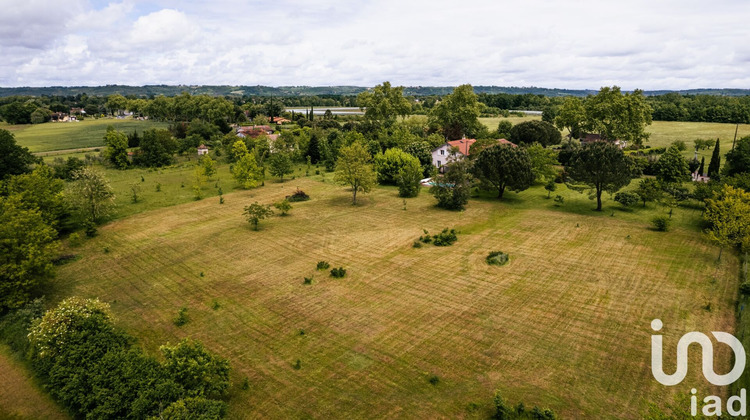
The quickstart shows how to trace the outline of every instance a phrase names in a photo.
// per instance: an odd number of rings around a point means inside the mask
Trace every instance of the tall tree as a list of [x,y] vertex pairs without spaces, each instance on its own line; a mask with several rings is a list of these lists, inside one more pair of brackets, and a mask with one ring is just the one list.
[[559,164],[557,158],[557,154],[554,150],[546,148],[537,143],[525,147],[531,161],[532,170],[536,182],[545,182],[554,181],[558,173],[554,166]]
[[526,149],[503,144],[499,144],[482,150],[472,166],[472,173],[486,186],[494,188],[498,193],[498,198],[502,198],[506,188],[519,192],[529,188],[535,179],[532,170],[532,164],[528,153]]
[[597,94],[588,98],[584,104],[586,119],[583,128],[587,131],[600,134],[605,140],[623,140],[640,147],[648,139],[649,135],[645,130],[646,126],[651,124],[652,120],[651,114],[652,110],[646,101],[641,90],[636,90],[631,93],[622,94],[619,87],[602,87]]
[[586,115],[582,100],[576,97],[566,97],[555,118],[555,125],[560,130],[568,129],[568,138],[578,138],[580,135],[581,128],[585,121]]
[[101,221],[109,212],[114,206],[114,193],[109,183],[102,173],[90,167],[85,167],[73,173],[73,182],[71,185],[69,197],[74,208],[84,222],[97,223]]
[[460,159],[451,162],[444,166],[446,171],[433,177],[433,184],[430,191],[436,199],[438,207],[453,210],[463,210],[468,202],[471,188],[472,177],[469,168],[469,161],[466,159]]
[[292,161],[286,153],[282,152],[272,153],[268,160],[269,168],[271,175],[279,177],[282,183],[285,175],[293,173]]
[[708,177],[712,178],[716,178],[719,174],[721,164],[720,145],[720,140],[717,138],[711,159],[709,163],[708,170]]
[[701,159],[700,164],[698,171],[698,174],[701,176],[705,175],[705,159],[704,155]]
[[[623,187],[629,184],[634,174],[634,164],[631,158],[625,155],[619,147],[608,142],[601,141],[586,144],[581,149],[574,151],[566,169],[573,182],[568,187],[582,192],[587,189],[593,192],[591,198],[596,198],[597,204],[596,210],[601,212],[602,206],[601,195],[605,191],[613,194]],[[582,182],[583,186],[575,185]]]
[[360,108],[365,110],[365,118],[389,126],[393,124],[398,116],[406,117],[411,110],[411,106],[408,100],[403,97],[403,87],[391,87],[390,82],[386,81],[383,84],[375,86],[372,90],[368,90],[361,93],[357,96],[357,103]]
[[56,246],[55,238],[56,234],[55,230],[46,224],[40,211],[25,209],[20,206],[18,200],[12,199],[2,199],[0,203],[0,310],[8,308],[16,308],[28,302],[43,281],[52,275],[52,259]]
[[105,158],[111,162],[116,167],[120,169],[126,169],[129,165],[127,150],[128,146],[128,138],[124,133],[115,130],[113,126],[108,126],[104,139],[106,147],[104,154]]
[[257,164],[257,157],[254,148],[253,152],[248,152],[246,145],[241,140],[237,140],[233,146],[232,151],[237,160],[232,167],[231,171],[234,178],[242,188],[247,189],[257,187],[263,180],[263,169]]
[[63,181],[55,177],[52,169],[46,165],[38,165],[32,173],[14,176],[7,179],[5,183],[5,189],[9,199],[15,200],[19,207],[29,210],[38,210],[46,224],[59,231],[62,219],[66,217],[67,210],[63,194],[65,186]]
[[140,144],[140,148],[136,153],[134,157],[134,162],[140,166],[153,167],[159,167],[171,164],[173,160],[173,155],[178,148],[178,144],[169,131],[164,129],[149,129],[144,132]]
[[473,136],[480,132],[484,127],[478,119],[480,112],[479,103],[471,85],[467,84],[457,87],[430,111],[429,118],[429,125],[434,128],[438,129],[446,139],[459,139],[463,136]]
[[512,141],[517,144],[524,144],[540,143],[543,147],[560,144],[562,138],[559,130],[553,125],[544,121],[531,120],[517,124],[510,129],[510,136]]
[[342,185],[348,185],[352,187],[352,204],[356,204],[357,193],[360,191],[367,193],[376,185],[376,174],[370,162],[372,158],[363,144],[359,142],[355,142],[350,145],[340,149],[334,177],[335,182]]
[[744,173],[750,173],[750,136],[747,136],[740,139],[734,148],[729,151],[726,155],[726,161],[724,169],[724,175],[731,176]]
[[682,155],[677,146],[674,145],[669,147],[665,153],[661,155],[656,164],[656,178],[663,185],[670,185],[679,184],[690,180],[690,172],[687,160]]
[[705,220],[710,224],[710,228],[706,230],[707,237],[720,246],[719,261],[724,248],[728,246],[740,246],[746,253],[750,244],[750,193],[725,184],[718,197],[706,200],[706,207],[704,215]]
[[9,175],[17,175],[29,172],[31,164],[38,163],[40,160],[30,153],[28,149],[17,145],[14,135],[9,131],[4,129],[0,129],[0,180]]

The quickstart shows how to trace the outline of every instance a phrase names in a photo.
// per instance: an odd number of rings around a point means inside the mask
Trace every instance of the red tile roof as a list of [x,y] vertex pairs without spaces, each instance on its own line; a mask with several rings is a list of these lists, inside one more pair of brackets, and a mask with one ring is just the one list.
[[476,139],[462,139],[458,140],[450,141],[446,142],[452,147],[457,147],[460,153],[464,155],[469,155],[469,151],[472,144],[476,143]]

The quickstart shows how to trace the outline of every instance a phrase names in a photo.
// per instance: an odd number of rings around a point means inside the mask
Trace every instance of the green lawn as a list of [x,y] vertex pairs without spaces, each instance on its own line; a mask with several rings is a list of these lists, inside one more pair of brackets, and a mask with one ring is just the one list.
[[28,370],[15,357],[8,346],[4,344],[0,344],[0,391],[0,418],[4,419],[25,420],[47,419],[51,420],[70,418],[64,412],[41,388]]
[[106,129],[110,125],[123,132],[130,133],[134,130],[140,132],[152,128],[167,128],[167,123],[126,119],[102,118],[104,119],[88,119],[77,122],[51,122],[34,125],[20,125],[0,127],[10,130],[15,136],[18,143],[33,152],[46,152],[50,151],[99,147],[104,145],[103,139]]
[[[159,344],[192,336],[232,362],[230,417],[311,418],[487,418],[494,390],[499,388],[509,402],[550,407],[566,418],[639,418],[648,401],[663,403],[694,386],[703,392],[727,393],[703,383],[699,369],[691,370],[683,386],[664,388],[652,378],[650,370],[650,321],[657,317],[665,321],[665,346],[673,346],[684,331],[734,331],[738,260],[730,254],[716,265],[718,250],[699,235],[700,209],[682,208],[675,210],[673,231],[664,234],[648,229],[651,216],[667,211],[654,205],[625,211],[608,199],[602,213],[592,212],[594,204],[583,195],[561,188],[566,203],[557,208],[540,185],[520,194],[508,193],[505,201],[479,197],[471,200],[465,212],[440,211],[426,192],[404,205],[393,187],[378,187],[353,208],[347,189],[331,184],[329,174],[280,183],[268,181],[263,188],[227,193],[222,206],[215,197],[135,214],[102,227],[97,237],[70,251],[82,259],[59,268],[51,301],[72,295],[100,298],[111,303],[119,324],[138,337],[146,350],[155,353]],[[295,204],[290,215],[263,221],[259,232],[251,231],[241,209],[254,201],[273,203],[300,186],[313,200]],[[459,241],[451,247],[411,247],[424,228],[434,233],[446,227],[459,229]],[[320,259],[348,269],[345,279],[334,279],[314,267]],[[502,267],[487,267],[483,258],[494,249],[510,253],[510,263]],[[184,175],[176,167],[173,173],[144,172],[149,191],[159,176],[175,176],[170,188]],[[187,306],[190,322],[179,329],[171,322],[180,307]],[[112,184],[131,182],[141,171],[128,171]],[[718,370],[728,370],[729,356],[722,346]],[[247,376],[251,389],[243,391],[238,384]],[[303,285],[303,277],[314,276],[313,285]],[[432,374],[440,379],[436,386],[427,381]],[[221,305],[217,311],[211,308],[214,299]],[[697,365],[699,352],[690,353]],[[298,358],[302,368],[291,368]]]

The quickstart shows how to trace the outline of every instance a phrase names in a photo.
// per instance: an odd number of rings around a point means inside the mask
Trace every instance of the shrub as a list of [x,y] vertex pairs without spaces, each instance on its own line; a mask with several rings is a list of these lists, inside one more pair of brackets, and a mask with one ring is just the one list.
[[213,310],[218,310],[221,306],[219,302],[215,299],[214,299],[211,306]]
[[636,204],[640,201],[640,197],[637,193],[624,191],[626,192],[620,192],[616,193],[614,198],[617,202],[626,207],[630,207]]
[[312,283],[313,278],[311,277],[304,277],[303,285],[311,285]]
[[189,319],[187,315],[187,309],[186,307],[182,307],[179,311],[177,316],[173,321],[176,326],[180,327],[186,324],[189,320]]
[[330,266],[330,264],[328,262],[324,261],[319,261],[317,264],[317,270],[327,270]]
[[653,228],[657,231],[665,232],[669,230],[671,221],[667,216],[656,216],[651,220]]
[[449,246],[453,244],[457,239],[456,233],[454,229],[450,229],[446,228],[439,234],[433,236],[433,244],[436,246]]
[[301,369],[301,360],[299,359],[297,359],[293,366],[294,369],[297,370]]
[[748,282],[746,281],[741,284],[739,289],[741,294],[748,295],[750,295],[750,282]]
[[421,248],[422,246],[422,242],[418,241],[420,240],[415,240],[413,244],[413,248]]
[[486,259],[487,264],[500,266],[505,265],[509,261],[509,257],[506,253],[499,251],[494,251],[489,253]]
[[440,381],[440,380],[438,376],[433,374],[428,378],[429,383],[434,386],[438,385]]
[[286,216],[289,211],[290,211],[292,207],[288,199],[284,199],[284,200],[274,203],[273,205],[276,209],[280,211],[281,216]]
[[560,195],[556,195],[555,199],[554,197],[555,206],[559,207],[560,206],[564,204],[564,197]]
[[295,202],[306,201],[310,199],[309,195],[308,195],[303,191],[298,188],[292,195],[288,196],[286,196],[286,200],[290,202]]
[[71,247],[77,247],[81,246],[83,242],[83,238],[80,232],[75,232],[69,235],[69,243]]
[[346,269],[342,268],[344,267],[340,267],[338,268],[334,268],[330,271],[330,275],[335,278],[341,278],[345,277],[346,273]]
[[248,377],[245,377],[242,382],[241,389],[246,390],[250,389],[249,388],[249,381]]

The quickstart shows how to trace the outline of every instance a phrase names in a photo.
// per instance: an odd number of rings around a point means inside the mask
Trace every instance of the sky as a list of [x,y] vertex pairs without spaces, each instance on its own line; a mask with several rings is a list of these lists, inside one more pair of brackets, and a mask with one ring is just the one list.
[[0,86],[93,86],[109,84],[320,86],[350,85],[373,86],[384,81],[403,86],[455,86],[461,84],[586,89],[615,85],[628,89],[750,88],[750,2],[742,0],[626,0],[571,0],[457,1],[435,0],[268,0],[246,1],[132,0],[114,1],[92,0],[0,0]]

